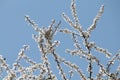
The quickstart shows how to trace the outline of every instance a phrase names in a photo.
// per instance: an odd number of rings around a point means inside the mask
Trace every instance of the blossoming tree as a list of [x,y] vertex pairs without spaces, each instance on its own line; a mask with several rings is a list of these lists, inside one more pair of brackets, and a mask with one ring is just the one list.
[[[69,26],[73,28],[73,30],[67,29],[59,29],[61,24],[61,21],[59,21],[57,25],[55,25],[56,21],[52,19],[52,23],[47,27],[40,28],[33,20],[32,21],[28,15],[25,16],[25,20],[29,23],[38,34],[39,35],[34,35],[32,36],[36,43],[37,43],[39,51],[40,51],[41,58],[41,62],[38,63],[29,58],[25,53],[25,51],[29,49],[29,47],[28,45],[24,45],[22,49],[20,51],[16,60],[13,64],[12,68],[9,67],[9,66],[6,62],[5,58],[2,57],[2,55],[0,55],[0,74],[2,79],[5,80],[58,80],[58,75],[60,75],[61,80],[71,80],[75,79],[73,78],[78,72],[79,77],[80,78],[75,80],[120,80],[120,64],[119,65],[114,71],[115,72],[111,71],[112,65],[114,65],[114,62],[120,63],[120,56],[120,52],[116,53],[118,54],[113,55],[106,49],[100,47],[93,41],[89,40],[90,36],[91,38],[91,33],[95,30],[96,26],[96,25],[98,21],[102,15],[104,10],[104,5],[101,6],[99,11],[93,20],[93,23],[86,29],[88,30],[83,30],[83,29],[80,23],[77,15],[75,2],[76,1],[72,0],[71,5],[71,10],[74,22],[64,13],[62,15],[63,19],[69,24]],[[88,74],[84,74],[83,69],[82,71],[81,66],[75,63],[68,60],[64,57],[59,56],[56,49],[57,47],[59,48],[60,41],[54,41],[54,37],[57,32],[61,32],[61,33],[70,35],[72,38],[74,45],[75,48],[73,50],[67,49],[66,48],[66,53],[68,53],[72,56],[70,57],[76,56],[74,57],[78,56],[80,57],[79,60],[81,60],[86,61],[83,63],[87,63],[87,68],[85,73],[87,73]],[[99,53],[103,53],[106,57],[107,59],[108,57],[108,63],[104,64],[102,64],[100,60],[93,54],[97,52]],[[54,74],[54,70],[52,70],[50,64],[52,63],[51,62],[48,58],[49,55],[52,55],[52,57],[54,60],[54,61],[56,64],[57,69],[59,72],[58,74]],[[26,61],[29,66],[25,67],[26,66],[21,65],[21,61],[22,59]],[[95,75],[92,74],[95,73],[93,69],[95,68],[96,67],[99,69],[98,70]],[[64,71],[67,69],[63,67],[63,65],[68,66],[66,67],[70,69],[68,71]],[[37,74],[33,73],[37,70],[40,72]],[[79,42],[82,41],[82,44]],[[95,66],[94,64],[96,64],[96,66]]]

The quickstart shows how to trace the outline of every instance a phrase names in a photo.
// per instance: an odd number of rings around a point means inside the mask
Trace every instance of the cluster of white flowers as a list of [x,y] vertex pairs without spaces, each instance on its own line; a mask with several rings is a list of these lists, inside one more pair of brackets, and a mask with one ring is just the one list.
[[[101,6],[99,11],[95,18],[94,17],[93,22],[91,26],[86,29],[88,30],[83,30],[81,24],[80,26],[79,20],[77,16],[76,6],[75,4],[75,0],[72,0],[71,9],[73,18],[75,22],[74,22],[66,15],[64,14],[66,13],[63,13],[63,17],[66,22],[77,31],[73,31],[68,29],[65,29],[61,30],[61,32],[66,33],[72,35],[73,40],[75,44],[75,48],[76,49],[72,50],[67,49],[66,52],[72,54],[73,56],[76,55],[80,56],[82,58],[86,58],[88,61],[89,62],[87,70],[89,73],[89,79],[91,80],[95,80],[93,79],[101,80],[105,78],[103,78],[104,76],[102,75],[106,75],[107,77],[108,80],[108,77],[113,79],[111,80],[118,80],[118,75],[117,77],[116,75],[117,78],[111,78],[113,77],[109,75],[111,74],[110,69],[111,65],[113,65],[115,61],[119,59],[119,56],[117,55],[120,55],[120,53],[119,53],[116,55],[112,57],[111,53],[106,49],[98,47],[95,42],[91,41],[89,41],[90,35],[91,37],[91,32],[94,31],[94,30],[96,27],[98,21],[102,15],[102,14],[104,10],[104,5]],[[105,57],[112,58],[110,61],[108,61],[107,67],[103,66],[100,61],[95,55],[94,57],[93,50],[104,54],[107,56]],[[93,78],[93,70],[91,70],[95,67],[91,64],[93,64],[93,62],[96,62],[97,63],[100,70],[96,76],[96,78]],[[86,47],[86,50],[82,47],[78,41],[80,40],[76,38],[78,37],[81,38],[82,38],[84,47]],[[117,75],[119,74],[120,76],[120,72],[118,69],[117,71]],[[77,32],[78,30],[78,34]],[[84,80],[83,78],[82,80]]]

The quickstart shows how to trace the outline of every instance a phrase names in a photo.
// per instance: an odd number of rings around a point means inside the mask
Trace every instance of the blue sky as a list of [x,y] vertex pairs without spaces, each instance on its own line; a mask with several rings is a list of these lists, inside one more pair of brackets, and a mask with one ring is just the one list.
[[[67,28],[69,28],[69,26],[63,19],[61,15],[63,11],[64,12],[72,19],[71,12],[70,8],[71,0],[0,0],[0,54],[2,54],[4,58],[5,57],[7,62],[10,64],[14,62],[17,57],[19,51],[23,44],[28,44],[30,45],[30,49],[26,54],[32,58],[32,59],[37,60],[40,58],[39,51],[37,48],[37,44],[34,41],[31,36],[32,34],[36,34],[34,30],[33,30],[31,26],[28,26],[24,19],[25,14],[26,15],[29,15],[40,27],[44,26],[48,26],[51,22],[52,19],[55,19],[56,21],[57,22],[61,20],[62,22],[61,27],[62,29]],[[78,15],[80,23],[84,29],[85,29],[92,24],[92,21],[93,19],[96,15],[99,10],[100,7],[103,3],[105,6],[105,8],[104,12],[102,16],[98,22],[97,27],[93,33],[92,32],[91,40],[96,42],[97,46],[98,44],[99,46],[107,49],[113,54],[117,53],[120,48],[120,35],[119,37],[120,31],[120,5],[120,1],[118,0],[76,0],[77,10]],[[73,44],[69,44],[71,43],[70,37],[71,38],[69,35],[65,35],[60,33],[58,33],[55,39],[56,40],[60,40],[61,42],[61,44],[58,50],[61,56],[66,57],[69,59],[68,55],[64,55],[64,49],[63,47],[67,48],[74,49],[74,47],[69,47]]]

